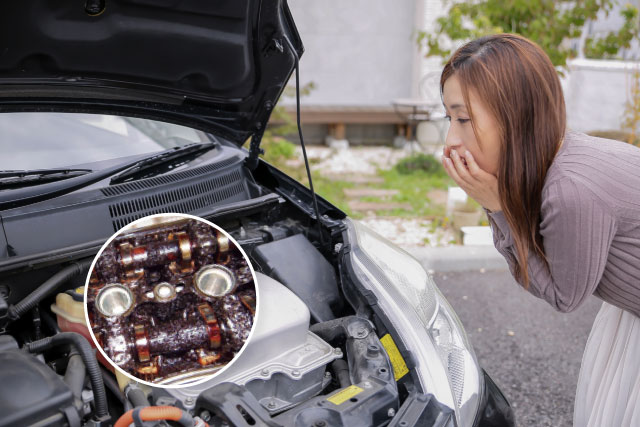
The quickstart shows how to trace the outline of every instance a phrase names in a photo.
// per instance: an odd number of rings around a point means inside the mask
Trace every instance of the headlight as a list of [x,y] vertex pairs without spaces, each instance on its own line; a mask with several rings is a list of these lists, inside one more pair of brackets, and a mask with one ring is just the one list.
[[[376,295],[378,304],[393,325],[404,345],[415,356],[416,368],[423,390],[434,395],[438,401],[454,409],[459,426],[472,426],[476,415],[483,380],[474,354],[461,323],[429,275],[415,258],[358,222],[350,221],[349,231],[351,236],[354,271],[364,286]],[[354,230],[356,239],[352,239]]]

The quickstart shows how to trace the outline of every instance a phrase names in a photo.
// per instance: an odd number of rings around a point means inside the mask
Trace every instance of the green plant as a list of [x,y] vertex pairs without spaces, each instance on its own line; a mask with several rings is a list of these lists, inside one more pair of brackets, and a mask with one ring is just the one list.
[[296,145],[281,137],[277,136],[273,136],[262,140],[261,146],[264,150],[264,154],[262,156],[266,161],[277,167],[282,165],[282,162],[296,157]]
[[440,176],[445,176],[446,173],[440,161],[436,159],[433,155],[421,154],[418,154],[403,158],[395,166],[396,170],[401,174],[411,174],[417,171],[423,171],[429,175]]
[[[548,55],[555,66],[566,67],[566,59],[575,57],[577,53],[569,41],[580,38],[587,21],[596,19],[600,11],[608,15],[618,2],[614,0],[561,0],[557,1],[539,0],[481,0],[470,2],[459,0],[443,0],[444,5],[450,4],[448,12],[445,16],[437,19],[435,31],[418,33],[418,44],[426,44],[427,56],[439,56],[446,59],[453,53],[451,48],[462,42],[486,35],[507,32],[519,34],[539,44]],[[599,38],[590,37],[586,39],[584,53],[588,58],[611,58],[616,56],[620,48],[628,48],[632,40],[640,35],[637,20],[638,8],[630,3],[624,6],[620,12],[625,22],[619,29]]]

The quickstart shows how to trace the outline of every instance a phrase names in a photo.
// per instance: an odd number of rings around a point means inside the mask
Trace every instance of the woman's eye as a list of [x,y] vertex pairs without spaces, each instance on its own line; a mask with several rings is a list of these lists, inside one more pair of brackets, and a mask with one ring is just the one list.
[[470,119],[459,119],[457,120],[460,124],[464,124],[470,121]]

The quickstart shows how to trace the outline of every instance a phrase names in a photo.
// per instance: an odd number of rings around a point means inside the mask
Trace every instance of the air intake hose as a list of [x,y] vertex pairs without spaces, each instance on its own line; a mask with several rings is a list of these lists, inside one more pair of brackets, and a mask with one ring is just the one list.
[[72,332],[64,332],[40,340],[25,344],[25,348],[32,353],[39,353],[52,348],[58,345],[65,344],[74,346],[80,355],[88,372],[94,396],[96,417],[101,420],[110,417],[108,410],[106,393],[104,383],[98,363],[92,348],[88,342],[82,335]]

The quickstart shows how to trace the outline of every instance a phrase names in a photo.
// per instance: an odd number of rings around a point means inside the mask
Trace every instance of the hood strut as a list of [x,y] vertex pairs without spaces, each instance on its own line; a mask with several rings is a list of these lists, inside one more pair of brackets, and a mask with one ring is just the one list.
[[295,59],[296,89],[296,110],[297,126],[307,174],[310,189],[312,196],[321,247],[325,246],[321,225],[321,217],[317,201],[317,198],[314,190],[310,168],[308,160],[301,127],[300,110],[300,93],[299,89],[300,85],[299,70],[299,57],[294,47],[289,38],[285,36],[284,38]]

